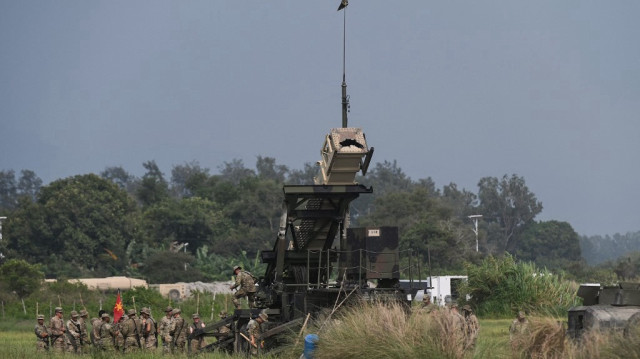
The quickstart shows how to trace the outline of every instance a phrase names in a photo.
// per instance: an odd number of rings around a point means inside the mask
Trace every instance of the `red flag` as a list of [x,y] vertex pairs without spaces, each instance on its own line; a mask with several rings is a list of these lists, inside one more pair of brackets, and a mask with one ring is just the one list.
[[120,292],[120,290],[118,290],[116,301],[113,311],[114,315],[114,323],[117,323],[119,320],[124,314],[124,310],[122,304]]

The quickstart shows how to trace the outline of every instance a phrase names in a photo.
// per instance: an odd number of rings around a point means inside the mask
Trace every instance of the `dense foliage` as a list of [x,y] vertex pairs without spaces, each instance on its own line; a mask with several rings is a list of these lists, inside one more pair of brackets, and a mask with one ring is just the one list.
[[488,256],[479,265],[467,264],[466,271],[469,280],[460,287],[460,295],[468,301],[476,310],[478,315],[496,317],[511,317],[520,310],[558,316],[564,316],[568,308],[577,305],[575,294],[578,286],[575,282],[567,281],[560,275],[552,273],[545,269],[538,268],[535,264],[528,262],[518,262],[509,254],[499,257]]
[[[8,217],[3,226],[4,240],[0,242],[0,260],[19,259],[38,265],[47,278],[120,275],[141,276],[152,282],[228,279],[233,265],[239,264],[259,274],[263,269],[259,259],[261,250],[271,248],[278,229],[283,184],[312,184],[316,166],[308,163],[299,171],[277,164],[274,158],[258,156],[254,169],[248,168],[239,160],[226,161],[216,174],[194,162],[174,166],[168,178],[153,161],[143,162],[144,176],[137,178],[121,167],[107,167],[100,175],[88,174],[61,179],[46,185],[31,171],[22,170],[18,179],[14,170],[0,171],[0,216]],[[374,188],[373,195],[363,195],[351,206],[351,226],[398,226],[401,250],[412,250],[424,268],[430,267],[434,274],[463,272],[465,263],[479,264],[482,257],[511,253],[518,260],[531,261],[552,271],[561,271],[579,280],[593,280],[592,274],[597,272],[601,278],[609,278],[608,272],[626,278],[640,274],[640,257],[629,256],[622,262],[608,262],[596,271],[589,269],[581,255],[581,248],[589,258],[609,250],[608,260],[631,248],[639,241],[635,234],[602,238],[579,238],[569,223],[554,221],[539,222],[534,219],[543,207],[522,178],[514,174],[479,179],[477,192],[459,188],[453,182],[438,189],[431,178],[414,180],[405,174],[396,162],[383,161],[372,165],[366,177],[358,177],[358,182]],[[470,215],[482,215],[476,235]]]

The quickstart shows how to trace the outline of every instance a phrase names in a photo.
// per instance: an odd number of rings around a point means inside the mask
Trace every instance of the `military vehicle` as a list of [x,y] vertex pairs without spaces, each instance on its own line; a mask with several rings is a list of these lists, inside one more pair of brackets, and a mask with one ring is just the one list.
[[586,332],[595,330],[608,331],[622,331],[627,333],[640,323],[640,283],[620,283],[614,286],[602,286],[598,284],[582,284],[576,294],[583,299],[583,305],[570,308],[568,312],[568,336],[575,339],[580,339]]
[[[213,336],[221,339],[200,350],[209,351],[217,348],[236,351],[248,351],[249,344],[243,332],[250,319],[262,312],[268,314],[270,320],[262,325],[264,330],[259,341],[265,340],[265,349],[278,347],[278,334],[302,326],[305,319],[333,309],[350,300],[397,300],[407,303],[419,289],[426,289],[420,283],[411,281],[407,290],[398,285],[402,273],[419,275],[419,266],[411,258],[411,252],[405,252],[409,259],[408,268],[400,268],[400,253],[397,227],[350,228],[349,205],[361,195],[371,194],[374,190],[356,182],[356,174],[366,175],[374,150],[368,144],[362,128],[348,127],[349,100],[346,90],[345,74],[343,70],[342,88],[342,127],[333,129],[325,136],[318,163],[318,174],[313,185],[284,185],[283,190],[284,197],[278,232],[272,249],[261,251],[261,259],[267,266],[264,274],[260,276],[256,296],[257,309],[237,309],[232,316],[194,332],[189,337],[189,341],[204,336]],[[223,326],[229,326],[233,335],[219,333]]]

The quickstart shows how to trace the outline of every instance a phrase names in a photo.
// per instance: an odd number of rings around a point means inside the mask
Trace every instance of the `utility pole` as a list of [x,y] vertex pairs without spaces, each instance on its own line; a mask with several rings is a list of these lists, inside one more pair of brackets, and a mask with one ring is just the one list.
[[8,218],[5,216],[1,216],[0,219],[0,243],[2,240],[2,222]]
[[[184,245],[184,253],[186,254],[187,247],[189,243],[185,242]],[[184,266],[184,270],[187,271],[187,264],[185,261]]]
[[479,250],[478,239],[478,220],[484,216],[481,215],[469,215],[468,218],[472,219],[474,222],[474,227],[473,232],[475,233],[476,247],[476,252],[480,251]]
[[[0,244],[2,241],[2,222],[8,218],[5,216],[0,216]],[[3,253],[1,251],[0,253],[0,260],[4,258],[5,257]]]

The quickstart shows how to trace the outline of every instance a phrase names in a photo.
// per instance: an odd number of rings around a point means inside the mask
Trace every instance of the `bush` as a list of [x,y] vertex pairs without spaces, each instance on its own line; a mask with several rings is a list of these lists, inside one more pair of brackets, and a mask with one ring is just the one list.
[[478,315],[496,317],[511,317],[520,310],[559,317],[566,317],[566,309],[579,304],[576,294],[578,284],[565,280],[559,275],[554,274],[544,269],[537,268],[534,263],[522,262],[517,262],[508,254],[500,258],[490,256],[486,258],[478,265],[469,264],[465,266],[468,277],[468,281],[459,288],[461,298],[469,297],[468,302],[475,308]]
[[444,310],[428,313],[423,310],[415,310],[410,314],[404,306],[398,304],[364,303],[345,309],[333,320],[325,322],[321,319],[308,332],[317,333],[320,338],[315,355],[317,359],[349,358],[463,358],[468,354],[465,350],[465,341],[464,334],[453,325],[454,319],[448,310]]

